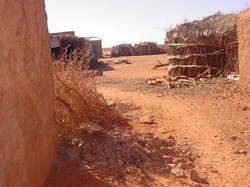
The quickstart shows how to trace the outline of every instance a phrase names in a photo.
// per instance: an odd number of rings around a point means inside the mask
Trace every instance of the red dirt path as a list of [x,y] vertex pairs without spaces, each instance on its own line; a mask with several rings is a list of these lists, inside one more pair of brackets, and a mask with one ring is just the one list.
[[[166,69],[153,70],[152,67],[157,63],[157,59],[162,62],[166,62],[166,55],[157,55],[153,56],[127,57],[133,64],[115,64],[111,62],[113,59],[104,58],[104,61],[109,62],[113,70],[105,71],[103,77],[96,78],[98,89],[107,99],[111,99],[117,103],[118,109],[123,115],[129,116],[135,131],[144,132],[153,132],[161,138],[165,138],[170,135],[174,136],[178,143],[191,146],[192,150],[197,157],[196,164],[196,171],[209,182],[210,186],[223,186],[228,187],[233,186],[246,187],[250,186],[250,93],[242,92],[239,89],[237,83],[228,81],[223,79],[214,79],[203,84],[193,86],[186,88],[169,89],[162,86],[148,86],[145,81],[148,77],[161,76],[166,75],[167,71]],[[73,172],[71,174],[71,168],[77,163],[73,163],[58,171],[52,171],[45,186],[46,187],[101,186],[192,186],[195,184],[187,179],[178,179],[168,178],[151,174],[138,173],[137,175],[128,175],[120,181],[114,180],[110,180],[108,172],[102,172],[95,174],[91,173],[79,175]],[[138,116],[154,116],[156,123],[151,125],[139,124]],[[235,154],[239,149],[248,152],[245,154]],[[135,110],[124,106],[136,106]]]

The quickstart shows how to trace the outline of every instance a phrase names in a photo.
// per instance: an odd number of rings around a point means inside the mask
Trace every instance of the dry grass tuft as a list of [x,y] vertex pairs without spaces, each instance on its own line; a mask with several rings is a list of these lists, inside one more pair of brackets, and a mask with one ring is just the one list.
[[80,51],[75,51],[69,56],[65,54],[59,59],[54,61],[54,77],[55,99],[55,115],[56,121],[59,127],[60,138],[66,140],[70,141],[74,139],[78,139],[83,136],[83,132],[79,130],[82,123],[87,123],[89,124],[94,123],[106,129],[110,129],[114,128],[118,126],[128,126],[126,122],[116,110],[110,107],[106,104],[105,100],[101,94],[97,92],[95,84],[91,80],[86,77],[86,71],[88,67],[90,56],[87,49]]

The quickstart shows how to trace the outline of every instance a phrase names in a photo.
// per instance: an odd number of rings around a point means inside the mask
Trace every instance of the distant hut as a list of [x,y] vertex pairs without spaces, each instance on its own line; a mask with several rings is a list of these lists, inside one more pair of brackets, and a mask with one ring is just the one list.
[[67,31],[69,32],[65,32],[51,33],[50,36],[51,48],[52,54],[56,57],[60,56],[63,52],[64,54],[64,49],[68,48],[68,50],[69,52],[77,48],[81,48],[87,45],[89,45],[91,51],[95,58],[100,58],[103,56],[102,51],[102,41],[100,38],[96,37],[79,37],[75,36],[75,32],[73,31]]
[[89,42],[92,52],[95,56],[97,58],[101,58],[103,57],[102,46],[102,42],[101,38],[97,37],[85,37]]
[[119,44],[121,45],[114,46],[112,47],[111,54],[112,57],[125,56],[132,56],[133,54],[133,48],[131,44]]
[[100,43],[94,43],[95,41],[91,44],[94,45],[99,46],[94,54],[92,49],[93,49],[89,40],[84,37],[77,37],[73,31],[69,31],[71,32],[52,33],[50,36],[51,50],[53,58],[57,59],[61,57],[62,55],[67,54],[66,58],[71,58],[71,54],[73,54],[74,50],[80,59],[84,52],[84,54],[92,56],[93,57],[89,60],[84,59],[88,62],[90,67],[91,67],[95,66],[98,61],[97,57],[98,55],[102,56],[102,52],[100,52]]
[[68,54],[72,53],[75,49],[82,49],[88,45],[87,40],[83,37],[78,37],[73,34],[75,33],[64,32],[62,33],[56,33],[50,34],[51,51],[54,58],[58,58],[59,57],[63,54],[65,53]]
[[134,48],[133,46],[133,51],[134,55],[150,55],[159,54],[161,53],[161,49],[157,46],[157,43],[153,42],[140,42],[142,43],[135,44]]

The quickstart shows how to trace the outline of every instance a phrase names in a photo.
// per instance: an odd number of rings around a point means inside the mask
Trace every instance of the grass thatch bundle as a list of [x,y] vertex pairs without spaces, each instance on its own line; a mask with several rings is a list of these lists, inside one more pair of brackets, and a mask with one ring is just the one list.
[[79,130],[82,123],[97,124],[104,128],[113,128],[119,125],[127,125],[123,118],[119,114],[116,110],[110,107],[106,104],[105,100],[101,94],[96,91],[96,87],[94,83],[85,76],[88,65],[88,59],[90,59],[89,55],[88,50],[84,50],[80,51],[76,51],[70,56],[64,55],[59,59],[54,61],[54,76],[55,98],[55,115],[56,121],[59,127],[59,133],[61,137],[66,140],[71,140],[81,138],[83,132]]

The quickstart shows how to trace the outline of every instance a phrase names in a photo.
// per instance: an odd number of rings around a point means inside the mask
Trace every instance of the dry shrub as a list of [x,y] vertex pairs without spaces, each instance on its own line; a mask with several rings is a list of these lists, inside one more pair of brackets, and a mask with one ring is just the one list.
[[82,123],[86,123],[90,124],[93,123],[97,124],[104,128],[113,128],[119,126],[126,126],[127,124],[125,121],[117,111],[106,104],[105,100],[101,94],[97,92],[95,83],[89,79],[85,76],[86,72],[89,62],[90,56],[87,50],[83,50],[79,51],[75,50],[70,56],[65,54],[59,59],[54,61],[54,77],[55,99],[55,116],[59,129],[60,138],[70,141],[71,140],[80,138],[84,135],[79,129]]

